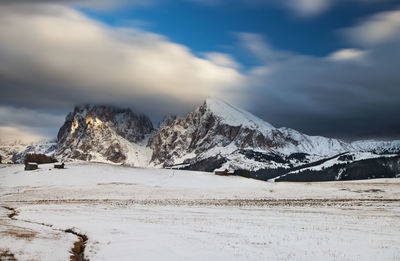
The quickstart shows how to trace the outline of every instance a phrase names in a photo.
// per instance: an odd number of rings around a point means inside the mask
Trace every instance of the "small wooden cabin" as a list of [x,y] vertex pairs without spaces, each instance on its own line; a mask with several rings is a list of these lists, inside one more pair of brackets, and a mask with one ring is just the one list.
[[214,172],[215,175],[227,175],[228,171],[227,169],[215,169]]
[[215,175],[227,176],[228,175],[234,175],[234,172],[227,169],[215,169],[214,172]]
[[35,162],[26,162],[25,165],[25,170],[34,170],[38,169],[38,164]]
[[54,168],[59,169],[64,169],[65,164],[63,163],[55,163],[54,166]]

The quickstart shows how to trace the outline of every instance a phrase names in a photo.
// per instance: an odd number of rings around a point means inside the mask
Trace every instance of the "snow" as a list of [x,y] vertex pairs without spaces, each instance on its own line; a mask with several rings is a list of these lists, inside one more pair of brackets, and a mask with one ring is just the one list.
[[366,140],[362,140],[360,141],[356,141],[351,143],[352,146],[356,149],[363,151],[373,151],[377,153],[387,153],[387,152],[391,153],[395,153],[400,151],[400,140],[386,141]]
[[[336,164],[342,164],[348,162],[360,161],[361,160],[383,157],[380,155],[368,152],[355,152],[353,153],[348,153],[344,155],[350,155],[354,157],[354,159],[350,161],[340,161],[338,160],[340,156],[336,157],[321,164],[313,167],[306,168],[299,170],[288,173],[291,174],[301,172],[305,170],[311,170],[318,171],[332,166]],[[395,156],[397,155],[387,155],[384,157],[388,157]]]
[[[326,161],[323,163],[316,166],[300,169],[301,170],[292,171],[286,174],[270,179],[269,181],[273,182],[283,176],[285,176],[302,172],[307,170],[318,171],[334,166],[336,164],[342,164],[357,161],[382,157],[382,155],[376,154],[369,152],[353,152],[344,154],[342,155],[346,155],[353,156],[353,160],[342,161],[338,160],[341,155],[338,155],[338,156]],[[336,176],[337,181],[342,173],[343,169],[340,169],[337,178]],[[391,154],[393,155],[385,155],[385,157],[391,157],[398,156],[395,154]]]
[[44,154],[48,156],[53,156],[55,152],[56,147],[56,143],[52,142],[40,142],[42,143],[34,144],[10,144],[0,145],[0,155],[2,158],[2,162],[12,162],[13,156],[14,156],[16,160],[20,163],[23,162],[23,159],[26,153],[33,153]]
[[[210,97],[206,99],[205,103],[209,112],[216,116],[221,122],[231,126],[240,126],[243,128],[247,128],[258,131],[272,140],[281,142],[283,144],[273,151],[276,153],[286,155],[301,152],[313,155],[326,156],[332,156],[339,153],[353,150],[353,147],[349,144],[337,139],[328,138],[320,136],[309,136],[292,129],[284,127],[280,128],[276,128],[267,122],[259,118],[248,112],[235,107],[215,97]],[[277,132],[282,133],[284,137],[278,137]],[[221,154],[224,155],[224,148],[218,148],[221,150]],[[290,142],[290,140],[297,141],[294,143]]]
[[233,106],[215,97],[208,97],[205,102],[209,111],[219,118],[222,122],[228,125],[233,126],[242,126],[243,128],[256,129],[264,133],[274,128],[272,125],[259,118],[248,112]]
[[288,155],[299,152],[306,153],[313,155],[325,156],[332,156],[340,153],[350,151],[354,149],[348,144],[340,140],[321,136],[311,136],[303,134],[295,130],[283,127],[278,129],[282,133],[288,138],[297,141],[298,145],[296,146],[291,143],[286,143],[284,148],[279,148],[279,152]]
[[[295,260],[400,260],[400,226],[398,219],[400,212],[400,179],[387,179],[341,182],[305,183],[270,183],[233,176],[217,176],[210,173],[160,169],[143,169],[96,163],[66,163],[66,169],[53,169],[52,164],[40,165],[38,170],[28,172],[23,170],[23,165],[0,165],[0,253],[7,249],[20,260],[68,260],[70,248],[78,237],[62,231],[71,229],[88,237],[85,256],[91,260]],[[4,206],[14,208],[18,211],[14,221],[6,216],[11,213]]]
[[139,167],[144,167],[148,166],[152,155],[152,150],[148,147],[145,145],[149,139],[149,135],[147,135],[145,139],[139,143],[137,144],[130,142],[127,140],[119,136],[116,138],[119,140],[119,144],[124,147],[124,148],[126,152],[126,159],[123,164]]
[[39,224],[30,223],[19,220],[11,220],[6,216],[12,212],[2,207],[0,209],[0,260],[9,260],[1,258],[1,253],[7,251],[12,252],[17,260],[68,260],[70,255],[69,250],[71,249],[76,238],[70,234],[65,233]]

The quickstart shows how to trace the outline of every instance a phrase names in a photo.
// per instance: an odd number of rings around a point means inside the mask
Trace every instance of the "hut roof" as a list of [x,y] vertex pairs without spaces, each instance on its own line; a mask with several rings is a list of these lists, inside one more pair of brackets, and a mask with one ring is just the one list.
[[39,165],[35,162],[27,162],[26,165]]

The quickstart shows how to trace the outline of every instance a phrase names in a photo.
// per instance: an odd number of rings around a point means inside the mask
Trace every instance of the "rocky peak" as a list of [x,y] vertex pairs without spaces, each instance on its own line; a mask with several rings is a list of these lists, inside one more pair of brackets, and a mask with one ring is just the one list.
[[264,145],[265,141],[259,138],[266,139],[259,133],[274,130],[273,126],[248,112],[235,107],[215,97],[208,97],[203,104],[183,118],[178,118],[164,122],[156,133],[149,141],[149,145],[153,150],[152,162],[156,165],[161,164],[165,166],[172,165],[181,160],[192,157],[196,157],[200,154],[205,153],[215,148],[223,148],[232,145],[236,148],[257,147]]
[[162,118],[164,119],[158,124],[158,129],[160,129],[164,128],[164,127],[172,124],[177,118],[177,116],[175,115],[166,115]]
[[65,122],[58,132],[58,144],[57,155],[62,158],[68,158],[86,160],[93,160],[119,162],[123,162],[127,160],[127,153],[131,144],[140,143],[145,139],[146,135],[151,133],[154,129],[148,116],[136,114],[129,109],[122,109],[110,106],[100,105],[84,105],[75,107],[74,111],[68,114]]
[[143,114],[138,115],[131,111],[131,109],[122,109],[110,106],[100,105],[84,105],[75,107],[74,111],[69,113],[64,124],[60,129],[58,136],[58,140],[62,142],[64,140],[70,135],[74,135],[78,129],[86,133],[95,131],[100,129],[109,128],[113,129],[116,133],[131,142],[138,142],[144,139],[145,135],[153,131],[153,126],[149,118]]

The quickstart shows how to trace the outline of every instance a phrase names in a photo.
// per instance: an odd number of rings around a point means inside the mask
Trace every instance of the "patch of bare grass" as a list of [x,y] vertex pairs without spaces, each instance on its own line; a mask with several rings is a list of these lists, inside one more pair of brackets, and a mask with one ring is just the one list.
[[14,255],[13,253],[12,253],[8,250],[6,250],[0,249],[0,261],[15,261],[17,260]]
[[15,237],[20,239],[31,240],[35,237],[36,237],[37,233],[32,231],[24,230],[9,229],[9,230],[2,231],[1,234],[10,236]]

